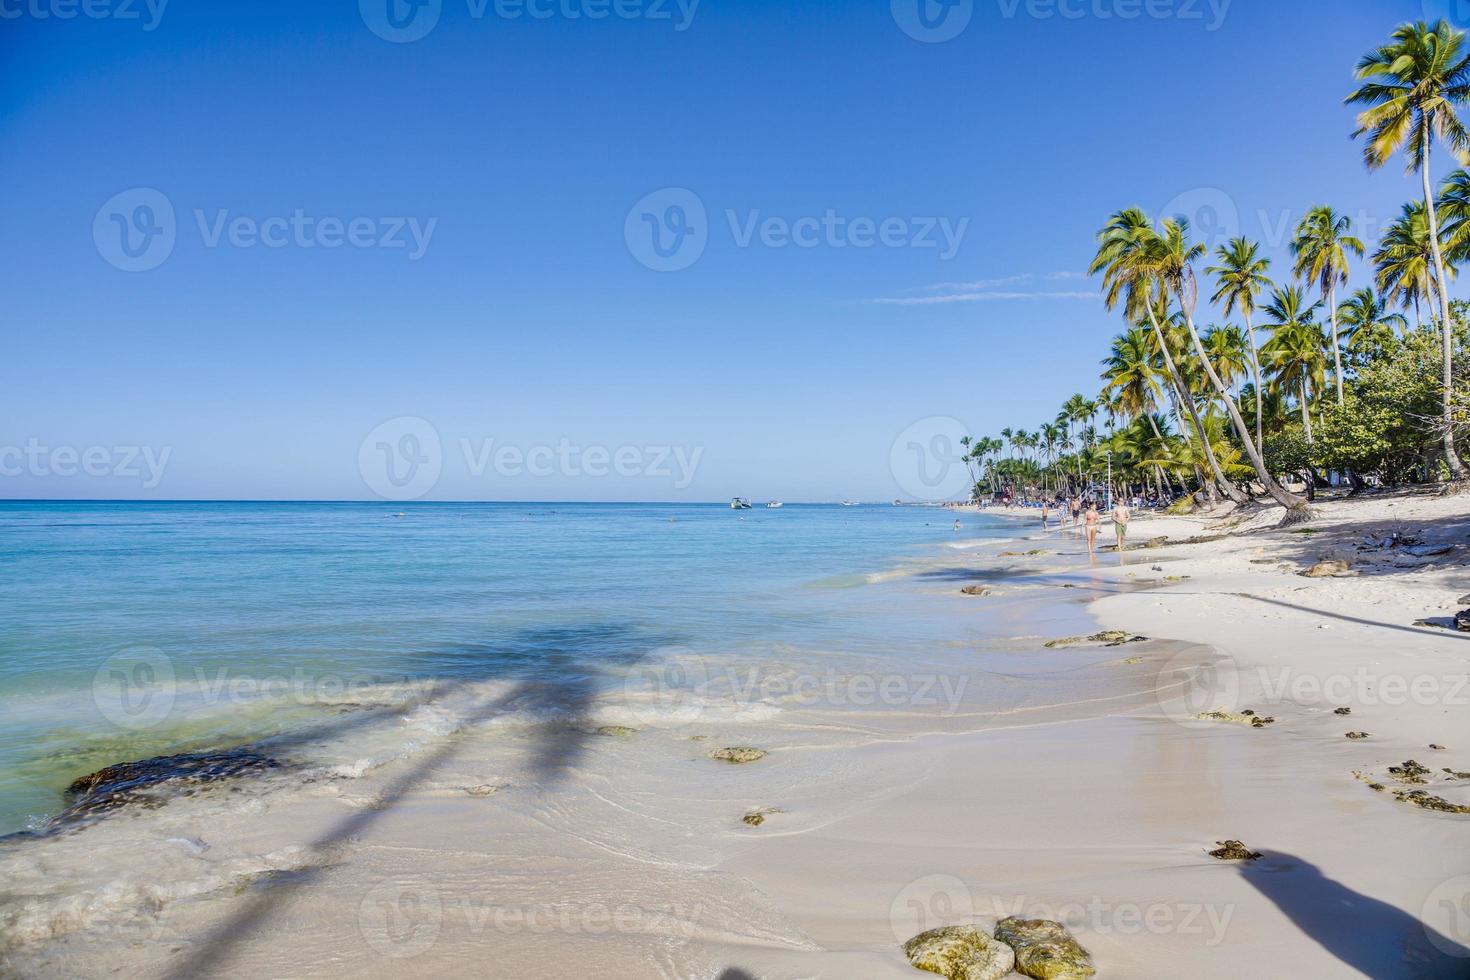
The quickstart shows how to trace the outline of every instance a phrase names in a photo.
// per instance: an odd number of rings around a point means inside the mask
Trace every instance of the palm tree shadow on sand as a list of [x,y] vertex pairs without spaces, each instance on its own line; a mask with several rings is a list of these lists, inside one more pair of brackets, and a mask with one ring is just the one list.
[[[552,713],[562,721],[543,726],[528,761],[533,783],[546,789],[567,776],[583,752],[589,733],[580,722],[596,699],[595,669],[632,663],[667,640],[616,623],[595,626],[521,631],[496,644],[474,644],[435,651],[440,655],[483,658],[502,649],[525,665],[534,659],[540,670],[498,696],[487,698],[460,718],[460,730],[467,732],[489,719],[509,712]],[[167,971],[167,980],[229,975],[228,963],[237,946],[268,926],[269,920],[300,890],[319,884],[330,869],[329,864],[292,872],[248,899]],[[319,854],[356,838],[464,748],[464,738],[452,736],[414,761],[414,765],[384,787],[373,807],[353,813],[307,844]],[[412,703],[419,704],[444,695],[474,679],[504,675],[497,666],[482,671],[468,671],[458,680],[437,685]],[[316,727],[311,734],[318,738],[326,732]]]
[[1322,873],[1315,865],[1289,854],[1268,851],[1266,860],[1241,866],[1241,876],[1278,907],[1294,925],[1348,967],[1368,977],[1419,979],[1470,977],[1470,949],[1395,906],[1359,893]]

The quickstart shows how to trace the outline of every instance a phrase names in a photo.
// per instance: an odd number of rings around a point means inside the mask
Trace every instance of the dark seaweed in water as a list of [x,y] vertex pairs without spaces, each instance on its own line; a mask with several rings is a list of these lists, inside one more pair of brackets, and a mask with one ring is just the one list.
[[164,798],[152,791],[167,783],[183,782],[191,784],[210,783],[239,776],[253,774],[280,767],[277,761],[260,753],[243,748],[223,751],[180,754],[112,765],[75,780],[66,790],[67,807],[50,822],[53,828],[130,805],[159,806]]

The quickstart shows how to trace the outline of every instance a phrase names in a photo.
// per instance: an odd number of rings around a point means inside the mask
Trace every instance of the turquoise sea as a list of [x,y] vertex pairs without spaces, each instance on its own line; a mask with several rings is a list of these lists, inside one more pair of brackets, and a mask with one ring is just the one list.
[[588,689],[615,683],[629,665],[676,650],[711,658],[766,649],[895,661],[922,657],[954,632],[924,607],[880,586],[939,557],[1016,533],[1015,521],[966,513],[957,534],[952,512],[922,507],[793,505],[736,512],[725,505],[477,503],[473,504],[0,502],[0,555],[6,601],[0,624],[0,834],[36,825],[62,806],[61,792],[72,779],[111,763],[286,734],[379,689],[416,684],[579,677]]

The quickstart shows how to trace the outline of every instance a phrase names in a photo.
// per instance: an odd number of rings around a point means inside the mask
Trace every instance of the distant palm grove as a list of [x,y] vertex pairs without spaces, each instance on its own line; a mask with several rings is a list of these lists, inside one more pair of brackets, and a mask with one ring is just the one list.
[[[1450,300],[1448,286],[1470,254],[1470,136],[1458,114],[1470,100],[1470,58],[1464,33],[1442,22],[1406,24],[1356,65],[1357,88],[1345,101],[1360,108],[1356,132],[1367,168],[1377,170],[1399,155],[1422,183],[1423,198],[1406,203],[1370,256],[1348,218],[1328,203],[1311,207],[1294,231],[1290,269],[1273,269],[1257,243],[1236,237],[1209,255],[1181,216],[1156,222],[1138,207],[1119,210],[1102,227],[1089,273],[1101,277],[1102,299],[1130,325],[1113,339],[1096,398],[1073,395],[1056,418],[1033,430],[1009,430],[965,444],[979,497],[1002,491],[1049,495],[1096,484],[1110,468],[1116,481],[1169,498],[1184,493],[1206,502],[1267,496],[1286,508],[1288,522],[1308,516],[1308,499],[1329,473],[1338,473],[1354,487],[1466,479],[1458,448],[1467,438],[1467,303]],[[1435,191],[1430,166],[1438,148],[1456,165]],[[1374,282],[1351,282],[1352,257],[1372,259]]]

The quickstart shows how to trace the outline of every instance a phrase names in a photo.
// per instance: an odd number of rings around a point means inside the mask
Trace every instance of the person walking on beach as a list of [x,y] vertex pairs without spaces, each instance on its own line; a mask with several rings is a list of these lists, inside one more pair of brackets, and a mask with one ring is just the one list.
[[1094,500],[1089,505],[1084,518],[1085,524],[1085,533],[1089,555],[1095,558],[1096,552],[1096,542],[1101,518]]
[[1121,557],[1126,547],[1126,536],[1131,515],[1130,507],[1124,502],[1120,501],[1115,507],[1112,514],[1117,542],[1118,551]]
[[1041,525],[1044,531],[1048,529],[1049,511],[1049,507],[1046,501],[1044,499],[1041,503]]

